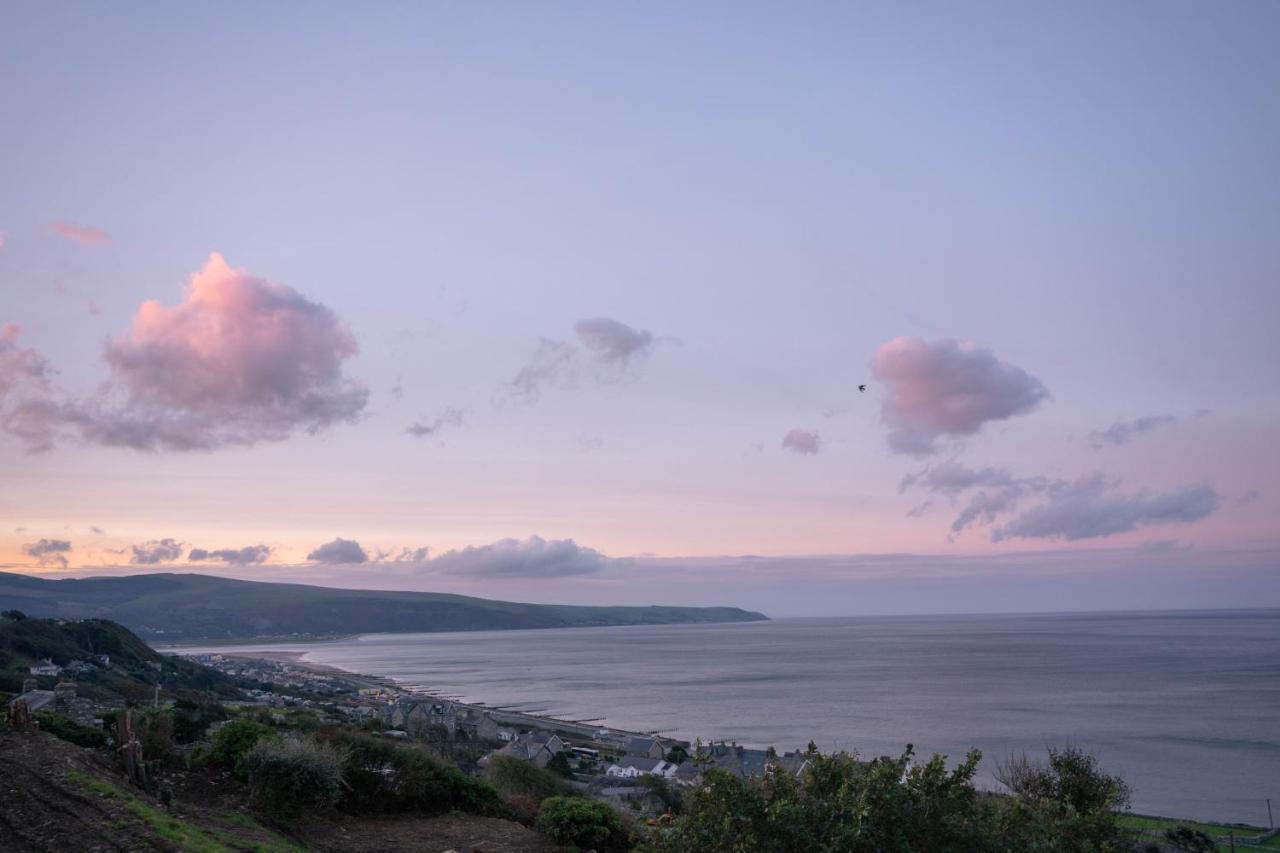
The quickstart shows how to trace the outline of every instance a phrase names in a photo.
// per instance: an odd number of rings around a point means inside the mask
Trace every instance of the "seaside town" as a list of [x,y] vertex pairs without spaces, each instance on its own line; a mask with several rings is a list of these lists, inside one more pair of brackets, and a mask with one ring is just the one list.
[[189,656],[200,664],[245,681],[262,683],[264,688],[247,690],[252,699],[238,705],[266,707],[281,715],[288,708],[307,708],[369,729],[381,737],[428,742],[479,773],[495,755],[509,757],[559,771],[571,786],[597,799],[644,814],[660,815],[667,811],[664,786],[697,787],[708,770],[718,769],[742,778],[761,778],[774,772],[802,773],[809,758],[801,751],[783,753],[721,741],[695,743],[650,732],[636,732],[487,705],[452,700],[381,677],[360,675],[283,660],[228,653],[202,653]]

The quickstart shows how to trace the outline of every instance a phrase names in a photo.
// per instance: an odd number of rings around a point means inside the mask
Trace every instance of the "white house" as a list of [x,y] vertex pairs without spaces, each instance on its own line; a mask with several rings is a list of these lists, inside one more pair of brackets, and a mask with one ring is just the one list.
[[619,763],[610,765],[605,772],[607,776],[619,778],[634,778],[644,775],[656,775],[666,778],[673,778],[677,769],[676,764],[660,759],[651,758],[646,756],[626,756]]
[[29,671],[31,675],[42,676],[58,676],[63,669],[47,658],[40,662],[29,667]]

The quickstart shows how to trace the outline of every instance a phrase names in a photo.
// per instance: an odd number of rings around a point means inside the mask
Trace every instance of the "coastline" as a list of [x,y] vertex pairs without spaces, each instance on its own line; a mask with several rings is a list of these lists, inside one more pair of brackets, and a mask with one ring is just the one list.
[[[564,735],[569,735],[600,746],[623,747],[633,737],[656,736],[659,732],[637,732],[610,727],[589,725],[593,721],[565,720],[532,712],[520,712],[479,702],[448,701],[462,708],[486,711],[498,722],[513,725],[531,726]],[[264,650],[251,652],[223,654],[227,658],[242,660],[265,660],[288,665],[297,669],[346,681],[355,686],[387,689],[406,697],[447,699],[437,692],[420,686],[409,686],[391,677],[358,673],[335,666],[305,661],[308,651],[290,650]],[[1264,843],[1277,836],[1277,830],[1243,823],[1197,820],[1135,812],[1122,812],[1123,818],[1132,825],[1193,825],[1203,830],[1226,833],[1238,843]],[[688,748],[689,742],[671,738],[664,739]]]
[[[220,653],[223,657],[238,660],[267,660],[319,675],[343,680],[358,688],[374,688],[388,690],[405,698],[426,698],[446,700],[463,709],[487,712],[497,723],[511,726],[543,729],[609,748],[624,748],[631,738],[661,736],[661,731],[634,731],[599,724],[597,720],[567,720],[530,711],[521,711],[481,702],[466,702],[457,700],[420,685],[409,685],[393,677],[358,673],[331,665],[310,662],[304,659],[308,652],[295,650],[264,650],[238,653]],[[663,740],[688,748],[691,743],[682,739],[663,736]],[[172,649],[164,649],[165,653],[177,653]]]

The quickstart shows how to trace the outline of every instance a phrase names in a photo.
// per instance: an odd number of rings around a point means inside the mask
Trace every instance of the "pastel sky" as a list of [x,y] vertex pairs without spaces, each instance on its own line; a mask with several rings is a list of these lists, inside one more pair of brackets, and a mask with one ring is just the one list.
[[0,569],[59,576],[177,570],[355,586],[438,590],[529,601],[736,604],[779,615],[1280,605],[1280,51],[1280,4],[1240,3],[736,3],[22,4],[6,9],[0,52]]

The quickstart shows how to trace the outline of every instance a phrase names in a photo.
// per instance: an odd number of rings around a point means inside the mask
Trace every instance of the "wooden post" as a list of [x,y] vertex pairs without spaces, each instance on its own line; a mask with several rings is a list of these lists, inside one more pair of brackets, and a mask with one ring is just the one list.
[[9,723],[12,729],[24,732],[30,730],[32,723],[31,715],[26,700],[22,699],[16,699],[9,710]]
[[141,742],[137,737],[134,729],[132,709],[126,709],[117,717],[117,742],[125,772],[131,783],[142,789],[146,789],[146,769]]

